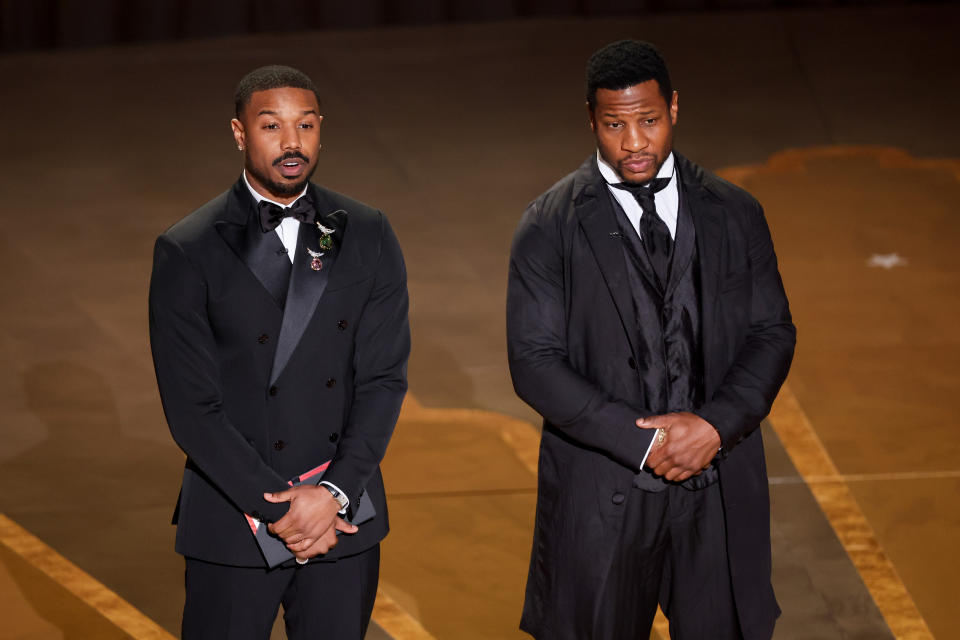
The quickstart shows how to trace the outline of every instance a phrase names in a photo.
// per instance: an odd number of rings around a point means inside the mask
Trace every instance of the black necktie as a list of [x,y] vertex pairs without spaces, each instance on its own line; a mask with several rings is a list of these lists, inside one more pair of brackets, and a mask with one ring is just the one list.
[[668,227],[656,210],[654,194],[663,189],[671,182],[671,178],[656,178],[644,184],[613,183],[611,186],[630,192],[641,207],[643,214],[640,219],[639,228],[643,245],[661,284],[666,287],[673,241]]
[[307,196],[303,196],[289,207],[282,207],[266,200],[261,200],[258,204],[259,218],[262,231],[266,233],[276,229],[284,218],[292,217],[304,223],[313,223],[315,218],[315,210]]

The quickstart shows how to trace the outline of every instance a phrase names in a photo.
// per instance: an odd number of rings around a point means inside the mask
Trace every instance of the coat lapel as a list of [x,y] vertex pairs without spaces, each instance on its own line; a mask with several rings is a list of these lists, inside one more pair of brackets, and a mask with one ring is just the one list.
[[[686,203],[696,234],[696,246],[699,259],[701,282],[701,311],[704,355],[711,352],[710,347],[721,274],[721,261],[726,249],[726,238],[723,208],[717,199],[712,197],[704,186],[698,170],[682,157],[678,156],[682,188],[681,201]],[[705,358],[705,363],[709,366],[710,358]]]
[[578,218],[600,271],[617,309],[632,349],[636,348],[634,335],[637,325],[637,320],[627,275],[621,234],[611,199],[604,191],[603,180],[596,165],[595,156],[590,156],[577,172],[573,192],[575,213]]
[[673,247],[670,272],[665,298],[669,298],[679,285],[693,261],[694,249],[696,245],[696,230],[690,215],[683,188],[681,186],[675,241]]
[[254,202],[241,178],[234,186],[228,196],[225,219],[218,221],[214,224],[216,230],[271,296],[279,307],[283,308],[286,299],[291,270],[291,265],[282,243],[276,233],[263,233],[257,223],[256,210]]
[[[329,204],[316,188],[312,187],[314,201],[317,207],[317,221],[326,227],[334,230],[332,236],[333,248],[322,252],[319,245],[321,233],[316,224],[301,224],[299,228],[296,254],[286,295],[286,304],[270,377],[270,384],[274,384],[280,376],[295,350],[312,318],[327,285],[338,256],[342,249],[347,220],[347,212],[341,209],[325,213]],[[311,265],[313,258],[309,251],[323,254],[319,259],[323,266],[317,271]]]

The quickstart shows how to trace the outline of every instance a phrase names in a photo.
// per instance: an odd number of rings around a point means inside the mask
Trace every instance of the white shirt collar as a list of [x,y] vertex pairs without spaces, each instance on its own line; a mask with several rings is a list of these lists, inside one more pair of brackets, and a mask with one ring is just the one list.
[[298,195],[296,199],[289,204],[285,205],[262,195],[252,187],[247,177],[246,172],[244,168],[242,175],[244,181],[251,194],[254,198],[256,203],[265,200],[282,208],[284,208],[292,206],[294,202],[305,195],[309,186],[309,182],[304,188],[302,192]]
[[[657,178],[672,178],[666,187],[654,194],[657,214],[667,226],[672,238],[676,238],[679,208],[679,195],[678,182],[675,171],[675,159],[672,151],[666,159],[657,174]],[[623,182],[614,168],[603,160],[598,149],[597,160],[599,171],[608,185],[608,190],[612,196],[620,205],[633,227],[639,235],[639,221],[643,214],[641,207],[630,192],[611,186]]]

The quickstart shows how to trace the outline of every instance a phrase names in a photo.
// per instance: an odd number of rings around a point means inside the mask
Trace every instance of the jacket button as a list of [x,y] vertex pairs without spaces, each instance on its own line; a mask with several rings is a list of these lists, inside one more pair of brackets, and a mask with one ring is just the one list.
[[268,392],[270,396],[276,396],[278,393],[278,388],[275,386],[271,386]]
[[632,369],[636,369],[637,367],[636,361],[635,360],[633,356],[629,357],[627,362],[628,366]]
[[339,434],[335,432],[330,434],[329,439],[330,442],[333,443],[337,442],[339,438]]
[[617,505],[621,505],[625,500],[625,496],[621,493],[617,492],[612,495],[611,500],[613,504]]
[[336,379],[334,378],[328,378],[326,382],[326,387],[331,388],[335,386],[336,384]]
[[337,325],[340,330],[344,330],[348,327],[348,323],[344,320],[340,320],[337,324]]
[[257,341],[259,344],[263,344],[267,343],[269,339],[268,335],[264,333],[259,336],[258,335]]
[[285,442],[281,440],[279,440],[275,442],[274,441],[273,446],[275,450],[280,451],[286,446]]

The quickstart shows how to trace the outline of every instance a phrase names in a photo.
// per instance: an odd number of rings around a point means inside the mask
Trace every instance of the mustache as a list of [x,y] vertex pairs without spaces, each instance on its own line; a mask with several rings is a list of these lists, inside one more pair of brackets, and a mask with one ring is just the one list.
[[276,166],[289,159],[298,159],[302,160],[309,165],[309,158],[302,153],[295,151],[290,151],[292,152],[287,152],[282,156],[274,160],[272,164]]

